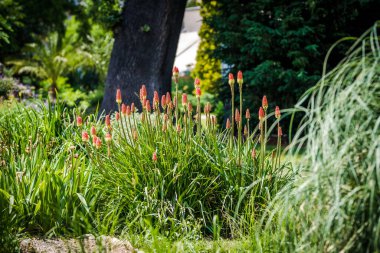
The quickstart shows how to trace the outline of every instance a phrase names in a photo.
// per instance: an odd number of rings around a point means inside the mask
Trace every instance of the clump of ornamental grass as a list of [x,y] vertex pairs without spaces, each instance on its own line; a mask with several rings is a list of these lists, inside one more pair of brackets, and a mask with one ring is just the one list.
[[79,235],[93,230],[95,217],[94,210],[97,194],[91,186],[91,179],[92,175],[87,158],[74,146],[77,128],[70,118],[71,113],[56,103],[55,107],[36,102],[34,108],[18,105],[8,109],[3,108],[0,113],[0,212],[1,224],[6,224],[11,237],[18,233],[53,236],[62,235]]
[[[319,83],[306,94],[298,104],[298,109],[305,113],[304,123],[295,136],[296,148],[303,144],[306,149],[302,159],[302,163],[298,166],[300,178],[287,186],[277,196],[262,219],[262,223],[265,227],[256,234],[258,247],[262,252],[380,252],[380,116],[380,47],[377,32],[377,24],[356,41],[344,60],[331,71],[323,76]],[[302,107],[303,102],[309,100],[308,108]]]
[[[143,84],[139,92],[142,111],[138,113],[135,104],[127,105],[123,104],[121,91],[116,92],[116,100],[119,110],[111,115],[104,116],[105,125],[95,128],[90,121],[77,129],[77,135],[82,134],[83,138],[81,144],[83,151],[95,166],[96,176],[94,177],[96,189],[99,193],[99,201],[105,204],[100,209],[103,221],[107,221],[109,233],[141,233],[156,230],[161,234],[170,238],[212,236],[217,239],[221,236],[229,238],[247,234],[254,222],[268,202],[288,181],[292,174],[290,164],[280,162],[281,148],[280,140],[275,150],[266,150],[269,133],[267,129],[267,120],[275,114],[279,141],[282,133],[279,123],[281,114],[278,107],[275,113],[269,113],[266,96],[258,113],[259,125],[251,131],[247,125],[243,128],[244,113],[242,100],[243,84],[243,74],[239,71],[237,81],[239,85],[240,107],[233,114],[233,118],[227,120],[225,129],[219,130],[216,120],[209,102],[201,109],[201,81],[197,78],[194,83],[197,105],[192,105],[187,99],[187,94],[178,94],[178,68],[173,68],[173,78],[176,89],[173,100],[169,93],[160,95],[154,91],[153,101],[149,101],[146,88]],[[249,110],[244,114],[249,124],[251,116]],[[237,132],[232,131],[235,125]]]

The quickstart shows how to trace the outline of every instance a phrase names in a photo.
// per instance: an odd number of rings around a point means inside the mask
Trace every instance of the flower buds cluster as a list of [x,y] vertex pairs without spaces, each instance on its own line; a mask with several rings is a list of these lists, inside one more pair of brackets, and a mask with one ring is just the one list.
[[264,110],[265,111],[266,111],[268,107],[268,103],[267,98],[266,96],[263,96],[262,102],[262,106]]
[[262,106],[261,108],[260,106],[259,113],[258,112],[259,119],[260,121],[264,119],[265,115],[265,113]]
[[238,71],[237,76],[237,81],[240,87],[242,86],[243,82],[243,75],[242,71]]
[[226,122],[226,129],[230,129],[231,127],[230,119],[228,118]]
[[116,102],[119,106],[120,105],[122,101],[121,90],[119,89],[117,89],[116,94]]
[[249,109],[246,109],[246,114],[245,115],[246,119],[250,120],[249,119],[251,118]]
[[275,116],[278,120],[281,116],[281,114],[279,106],[276,106],[275,111]]
[[80,127],[83,125],[83,122],[81,117],[79,115],[76,119],[77,126]]
[[235,112],[235,122],[238,123],[241,121],[240,113],[238,109],[236,109]]

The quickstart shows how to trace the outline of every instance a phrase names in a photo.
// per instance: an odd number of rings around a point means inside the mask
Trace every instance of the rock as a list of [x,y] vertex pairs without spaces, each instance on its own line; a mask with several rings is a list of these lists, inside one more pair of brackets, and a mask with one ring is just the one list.
[[127,241],[108,236],[101,236],[97,238],[90,234],[85,234],[81,238],[73,239],[48,239],[30,238],[22,240],[20,244],[20,252],[25,253],[48,253],[52,252],[66,253],[77,252],[96,253],[100,252],[119,253],[128,253],[137,252],[137,249],[134,249],[131,244]]

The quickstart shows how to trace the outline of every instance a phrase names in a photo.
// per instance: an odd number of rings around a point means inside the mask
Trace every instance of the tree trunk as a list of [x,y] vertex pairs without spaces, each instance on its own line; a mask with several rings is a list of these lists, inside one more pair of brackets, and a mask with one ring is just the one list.
[[174,61],[186,4],[186,0],[126,0],[122,13],[122,19],[119,25],[115,28],[114,33],[115,40],[112,52],[106,81],[104,97],[100,111],[104,110],[108,113],[118,108],[115,99],[116,89],[121,88],[123,103],[129,104],[133,101],[138,107],[140,104],[138,96],[140,86],[145,83],[148,93],[148,97],[152,102],[153,91],[157,90],[161,95],[171,90],[171,73]]

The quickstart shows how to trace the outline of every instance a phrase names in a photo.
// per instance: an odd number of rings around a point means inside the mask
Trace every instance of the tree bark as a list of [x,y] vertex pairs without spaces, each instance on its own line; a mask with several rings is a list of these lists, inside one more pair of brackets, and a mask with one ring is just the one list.
[[134,102],[136,106],[140,105],[138,95],[140,86],[145,83],[148,93],[148,99],[152,100],[154,89],[161,95],[171,90],[171,73],[174,61],[186,4],[186,0],[126,0],[122,13],[122,19],[119,25],[115,28],[114,33],[115,39],[106,80],[105,91],[101,111],[108,113],[117,109],[117,105],[115,101],[116,89],[121,88],[123,103],[129,104]]

